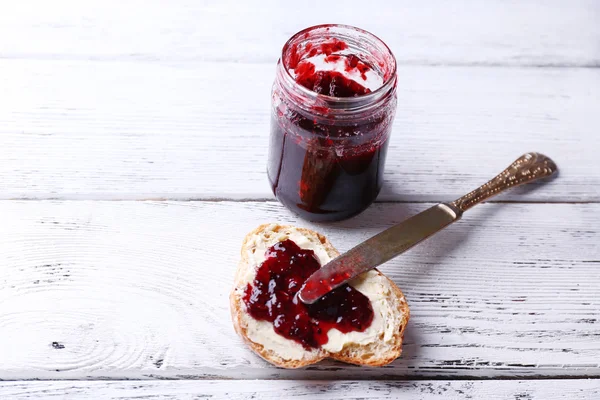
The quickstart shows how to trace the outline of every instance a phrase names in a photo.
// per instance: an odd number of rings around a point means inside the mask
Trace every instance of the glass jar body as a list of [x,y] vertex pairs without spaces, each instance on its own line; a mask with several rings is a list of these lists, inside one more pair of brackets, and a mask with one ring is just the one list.
[[267,172],[273,192],[281,203],[304,219],[312,221],[335,221],[349,218],[362,212],[375,200],[381,189],[388,145],[397,104],[395,66],[394,62],[392,76],[388,77],[385,89],[364,98],[342,99],[327,96],[307,94],[289,75],[284,60],[279,60],[276,77],[272,90],[272,104],[269,155]]

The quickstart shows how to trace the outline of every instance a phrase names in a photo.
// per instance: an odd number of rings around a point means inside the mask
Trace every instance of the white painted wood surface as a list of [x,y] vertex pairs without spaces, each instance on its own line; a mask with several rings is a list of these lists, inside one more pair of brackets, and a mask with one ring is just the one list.
[[[598,380],[572,379],[600,376],[600,157],[600,2],[592,0],[557,1],[397,1],[290,2],[188,1],[0,1],[0,365],[0,379],[112,379],[197,378],[214,380],[171,382],[8,382],[0,385],[0,398],[80,397],[85,398],[374,398],[597,399],[599,394]],[[383,268],[406,292],[412,311],[403,357],[386,368],[368,369],[327,362],[298,371],[276,369],[256,357],[238,340],[229,321],[227,298],[242,236],[259,223],[274,221],[310,226],[323,232],[342,250],[425,207],[424,202],[450,200],[479,185],[525,151],[544,151],[558,162],[560,178],[532,189],[517,190],[498,198],[520,203],[483,205],[468,213],[463,221]],[[265,175],[269,120],[269,92],[279,51],[287,38],[301,28],[324,22],[349,23],[370,30],[389,43],[399,62],[399,105],[386,170],[386,185],[377,204],[356,219],[336,224],[308,224],[298,220],[273,200]],[[384,382],[380,381],[308,382],[304,379],[420,379],[432,377],[465,381]],[[488,381],[467,380],[502,377],[563,379]],[[277,379],[260,381],[230,379]]]
[[[42,61],[0,60],[0,159],[0,198],[119,199],[201,199],[216,198],[239,199],[269,199],[273,197],[266,178],[271,86],[274,74],[274,65],[208,63],[171,65],[122,62]],[[459,67],[450,68],[402,66],[399,106],[386,165],[386,186],[379,200],[429,201],[452,200],[480,185],[526,151],[540,151],[554,157],[560,168],[561,180],[544,185],[544,190],[516,190],[500,198],[524,201],[600,201],[600,134],[600,69],[475,68]]]
[[412,382],[398,381],[280,381],[241,381],[237,382],[225,381],[147,381],[29,382],[25,383],[13,382],[0,383],[0,396],[14,400],[63,398],[67,396],[82,399],[206,399],[229,399],[233,400],[254,399],[307,399],[314,400],[351,399],[375,399],[456,400],[478,399],[495,400],[592,400],[600,397],[600,380],[476,381],[416,381]]
[[0,54],[3,58],[34,59],[129,60],[147,62],[230,61],[244,63],[274,63],[282,45],[292,34],[311,25],[323,23],[345,23],[362,27],[382,37],[391,47],[402,64],[575,66],[594,67],[600,65],[600,49],[599,4],[593,0],[508,1],[491,0],[484,3],[470,0],[453,1],[451,5],[443,0],[416,1],[358,0],[306,1],[295,3],[270,0],[240,2],[235,0],[213,1],[176,0],[167,5],[160,1],[126,0],[120,2],[59,0],[49,3],[43,0],[14,2],[5,0],[0,18]]
[[[110,7],[104,2],[7,2],[0,24],[0,198],[121,199],[273,198],[264,175],[268,138],[269,92],[274,76],[274,65],[284,40],[300,28],[331,19],[371,29],[388,42],[400,61],[399,107],[387,167],[387,185],[379,200],[427,201],[448,200],[480,184],[520,154],[533,149],[554,155],[561,168],[561,181],[538,191],[505,195],[503,199],[542,201],[597,201],[600,197],[600,162],[593,149],[599,148],[600,70],[592,68],[471,68],[475,66],[597,66],[600,61],[600,5],[593,1],[558,2],[452,2],[371,2],[347,1],[322,4],[294,8],[292,22],[287,2],[170,2],[168,7],[162,3],[123,1]],[[439,65],[469,66],[443,68]]]
[[[3,267],[0,291],[0,379],[167,378],[244,378],[355,379],[412,376],[523,376],[600,375],[599,268],[598,238],[600,223],[600,204],[485,204],[470,211],[462,221],[382,268],[406,293],[412,313],[402,357],[388,367],[369,369],[328,362],[297,371],[277,370],[250,352],[235,335],[230,321],[228,298],[243,236],[262,222],[275,221],[306,226],[275,202],[196,202],[2,201],[0,207],[3,222],[0,232],[0,263]],[[310,225],[327,235],[342,252],[363,239],[429,206],[425,204],[378,204],[355,220],[334,224]]]

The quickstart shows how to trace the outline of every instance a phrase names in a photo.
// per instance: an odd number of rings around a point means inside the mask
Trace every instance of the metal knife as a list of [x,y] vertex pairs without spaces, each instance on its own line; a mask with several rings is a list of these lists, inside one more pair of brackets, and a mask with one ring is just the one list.
[[513,187],[551,176],[557,172],[557,166],[551,159],[539,153],[532,152],[522,155],[500,174],[477,189],[450,203],[440,203],[374,236],[331,261],[311,275],[306,281],[298,293],[301,301],[307,304],[313,303],[332,290],[346,283],[360,274],[378,266],[401,254],[442,229],[461,218],[463,212],[493,196]]

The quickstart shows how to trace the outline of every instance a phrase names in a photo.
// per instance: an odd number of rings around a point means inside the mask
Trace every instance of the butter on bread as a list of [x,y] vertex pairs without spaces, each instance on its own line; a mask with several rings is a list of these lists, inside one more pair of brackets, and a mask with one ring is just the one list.
[[322,266],[340,254],[323,235],[308,229],[275,224],[266,224],[260,226],[246,236],[241,249],[241,259],[236,273],[234,286],[230,296],[230,304],[233,323],[236,331],[249,347],[262,358],[275,365],[286,368],[297,368],[316,363],[322,359],[329,358],[357,365],[380,366],[388,364],[400,356],[404,332],[410,315],[409,308],[404,296],[398,287],[388,278],[375,269],[367,272],[354,279],[349,284],[369,298],[374,312],[372,324],[363,332],[342,333],[336,329],[329,331],[327,343],[318,349],[307,350],[301,345],[276,333],[271,322],[259,321],[248,314],[243,298],[248,283],[252,283],[258,268],[265,258],[264,254],[267,248],[286,239],[292,239],[300,248],[313,250]]

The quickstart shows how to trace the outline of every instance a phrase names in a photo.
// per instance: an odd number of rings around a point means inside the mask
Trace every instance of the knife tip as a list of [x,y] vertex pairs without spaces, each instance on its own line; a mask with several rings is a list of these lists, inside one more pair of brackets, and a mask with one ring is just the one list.
[[313,301],[310,301],[310,298],[305,298],[302,293],[302,288],[298,293],[298,299],[303,303],[308,305],[314,303],[314,299]]

